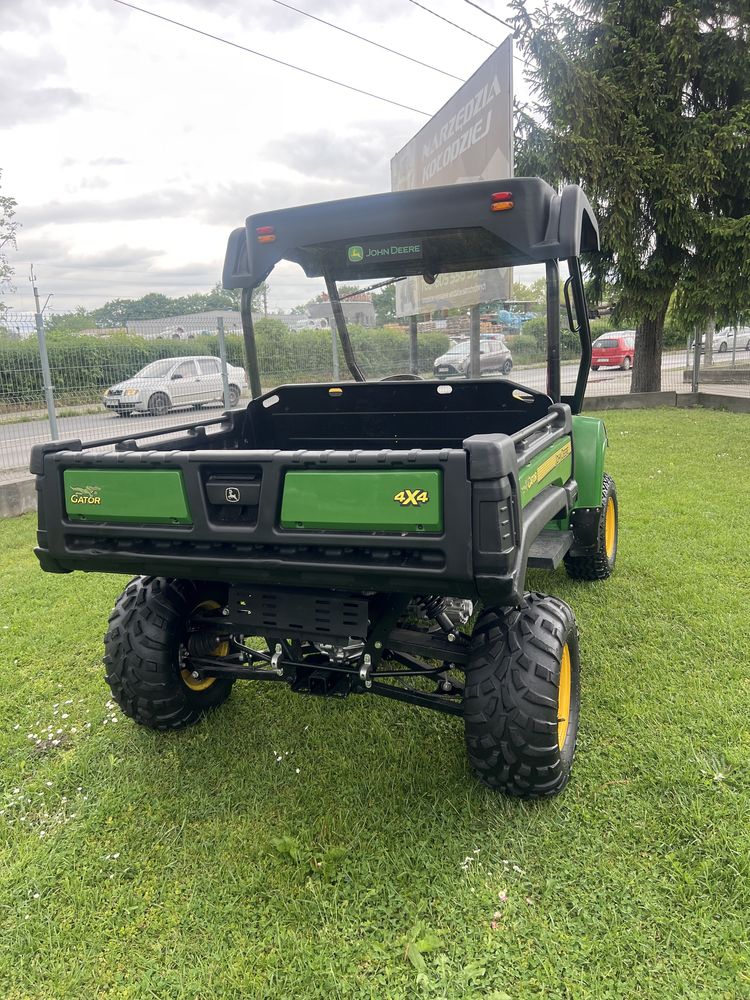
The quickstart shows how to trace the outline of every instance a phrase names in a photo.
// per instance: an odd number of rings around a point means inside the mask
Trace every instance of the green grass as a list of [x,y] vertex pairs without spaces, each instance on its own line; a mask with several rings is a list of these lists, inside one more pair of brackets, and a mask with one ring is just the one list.
[[733,1000],[750,996],[750,721],[748,548],[750,417],[701,410],[608,413],[609,469],[618,482],[621,510],[620,552],[616,575],[605,584],[573,584],[563,573],[532,575],[530,586],[557,594],[572,604],[580,623],[583,676],[582,730],[572,783],[558,799],[534,805],[501,799],[475,782],[465,761],[459,720],[365,696],[330,702],[301,698],[277,687],[239,683],[227,705],[203,724],[180,734],[160,735],[138,728],[109,705],[99,657],[107,613],[125,580],[109,576],[41,574],[32,553],[34,525],[29,517],[0,523],[0,810],[0,995],[3,1000],[89,998],[415,998],[704,998]]

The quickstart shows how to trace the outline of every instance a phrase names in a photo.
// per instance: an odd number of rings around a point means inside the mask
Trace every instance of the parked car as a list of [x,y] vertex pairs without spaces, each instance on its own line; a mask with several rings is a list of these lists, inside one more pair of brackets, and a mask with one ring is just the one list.
[[591,367],[595,372],[601,367],[618,367],[628,371],[632,366],[635,347],[635,330],[622,330],[609,333],[597,338],[592,345],[592,356]]
[[[485,374],[491,372],[499,372],[506,375],[512,370],[513,364],[511,353],[501,336],[496,335],[480,337],[480,374]],[[443,378],[453,375],[468,375],[469,363],[470,343],[468,339],[457,343],[434,361],[434,374],[439,378]]]
[[[103,402],[106,409],[114,411],[121,417],[127,417],[134,413],[149,413],[153,415],[161,415],[175,408],[185,406],[197,406],[207,403],[223,401],[223,383],[219,359],[211,356],[197,356],[162,359],[149,363],[131,378],[109,388],[104,395]],[[247,386],[245,371],[228,363],[229,401],[231,407],[237,406],[241,393]]]
[[[735,327],[724,327],[713,334],[713,352],[722,354],[733,351],[735,338]],[[736,351],[744,350],[750,352],[750,326],[739,326],[736,330]],[[705,353],[705,337],[701,335],[701,353]],[[690,351],[694,350],[695,342],[694,337],[690,343]]]

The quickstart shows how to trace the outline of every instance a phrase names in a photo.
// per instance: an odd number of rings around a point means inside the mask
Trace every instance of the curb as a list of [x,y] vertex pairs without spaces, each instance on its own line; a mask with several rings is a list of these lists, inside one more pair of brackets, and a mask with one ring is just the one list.
[[32,476],[0,483],[0,518],[16,517],[37,509],[35,480]]

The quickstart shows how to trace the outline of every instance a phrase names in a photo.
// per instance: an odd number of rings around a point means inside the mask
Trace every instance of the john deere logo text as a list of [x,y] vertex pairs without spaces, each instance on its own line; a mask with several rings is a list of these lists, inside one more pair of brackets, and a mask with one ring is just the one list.
[[360,246],[352,246],[348,248],[348,258],[350,262],[362,262],[364,255],[363,248]]
[[417,488],[413,490],[408,489],[399,491],[392,499],[402,506],[417,506],[429,502],[429,496],[428,492]]
[[95,486],[88,486],[86,487],[76,488],[72,494],[70,500],[74,504],[101,505],[101,499],[98,495],[99,491],[99,487]]

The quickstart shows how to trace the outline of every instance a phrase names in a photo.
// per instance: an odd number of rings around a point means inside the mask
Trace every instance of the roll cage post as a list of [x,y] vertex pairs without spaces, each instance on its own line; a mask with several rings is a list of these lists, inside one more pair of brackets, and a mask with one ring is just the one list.
[[[569,323],[571,330],[578,333],[581,346],[581,356],[576,384],[571,404],[574,413],[581,413],[592,357],[592,344],[589,318],[585,295],[581,265],[579,257],[570,257],[567,261],[570,276],[565,284],[565,297]],[[577,326],[574,320],[568,292],[568,287],[572,288]]]
[[329,273],[325,271],[324,278],[336,326],[347,366],[354,380],[358,382],[366,381],[365,377],[358,365],[353,350],[352,345],[335,279]]
[[554,403],[559,403],[561,390],[560,355],[559,285],[559,266],[556,260],[546,261],[546,295],[547,317],[547,393]]
[[249,378],[251,398],[256,398],[262,394],[259,372],[259,368],[251,307],[253,287],[248,288],[243,286],[241,296],[241,318]]

